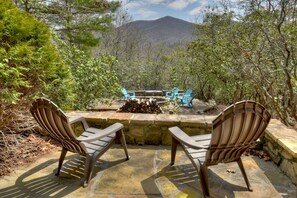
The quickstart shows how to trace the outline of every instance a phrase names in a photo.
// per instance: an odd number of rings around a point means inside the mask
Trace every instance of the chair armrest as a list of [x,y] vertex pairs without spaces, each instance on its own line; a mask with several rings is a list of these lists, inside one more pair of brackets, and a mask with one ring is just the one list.
[[167,92],[164,94],[168,97],[171,96],[171,92]]
[[80,116],[72,116],[74,117],[70,117],[68,120],[70,125],[76,123],[77,122],[81,122],[83,124],[84,130],[87,130],[89,127],[84,117]]
[[184,93],[177,93],[177,98],[179,99],[183,99],[184,95]]
[[170,127],[169,130],[173,137],[174,138],[179,142],[191,148],[196,149],[207,149],[210,147],[199,144],[199,142],[197,142],[192,138],[189,136],[178,127]]
[[90,128],[89,128],[85,131],[88,132],[92,133],[91,135],[85,136],[84,135],[85,132],[80,136],[76,139],[79,141],[86,142],[90,142],[103,138],[120,130],[124,128],[123,124],[119,123],[116,123],[104,129]]
[[135,96],[135,92],[128,92],[128,93],[131,97]]

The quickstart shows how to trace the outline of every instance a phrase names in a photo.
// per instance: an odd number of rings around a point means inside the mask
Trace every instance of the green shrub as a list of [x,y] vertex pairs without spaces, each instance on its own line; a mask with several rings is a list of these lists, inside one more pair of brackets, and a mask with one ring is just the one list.
[[8,116],[6,112],[16,114],[17,111],[27,109],[32,98],[39,96],[46,96],[58,104],[64,106],[68,104],[73,97],[71,86],[71,77],[69,68],[63,62],[52,40],[50,32],[46,25],[34,19],[31,15],[16,8],[10,1],[4,0],[0,0],[0,106],[2,110],[0,114],[1,126],[0,130],[10,124],[11,120],[16,118],[12,116],[10,120],[3,121],[3,118]]
[[73,106],[76,109],[85,109],[93,103],[96,99],[105,98],[110,98],[114,96],[119,92],[120,88],[116,74],[112,68],[113,65],[117,62],[114,56],[104,55],[96,58],[92,58],[89,54],[66,42],[56,38],[56,42],[59,46],[59,50],[64,62],[71,68],[72,77],[74,82],[73,86],[73,90],[75,94]]

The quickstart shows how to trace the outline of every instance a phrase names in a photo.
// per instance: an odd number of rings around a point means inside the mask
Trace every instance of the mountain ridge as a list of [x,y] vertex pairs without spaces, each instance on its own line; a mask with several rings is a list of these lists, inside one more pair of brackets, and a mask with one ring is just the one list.
[[185,44],[192,41],[194,38],[195,24],[170,16],[166,16],[155,20],[141,20],[133,21],[120,27],[121,29],[125,29],[129,32],[139,32],[142,37],[142,41],[148,43],[155,45],[162,44],[172,45],[177,44]]

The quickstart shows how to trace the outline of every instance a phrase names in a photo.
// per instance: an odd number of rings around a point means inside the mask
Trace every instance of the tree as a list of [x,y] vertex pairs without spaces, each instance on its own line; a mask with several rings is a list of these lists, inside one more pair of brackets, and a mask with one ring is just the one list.
[[115,57],[106,55],[95,58],[89,58],[89,54],[88,54],[74,46],[66,42],[56,38],[56,43],[58,44],[60,55],[61,53],[62,58],[66,65],[69,65],[74,83],[73,86],[73,90],[75,94],[74,100],[75,102],[73,106],[76,109],[85,109],[93,104],[94,101],[101,98],[110,98],[116,95],[120,90],[118,79],[112,67],[116,62]]
[[[296,29],[296,21],[297,13],[296,11],[297,1],[278,0],[278,1],[269,0],[263,1],[251,1],[246,4],[246,17],[244,18],[244,22],[250,29],[250,34],[252,33],[258,35],[257,40],[257,45],[253,45],[253,48],[247,49],[248,54],[247,59],[248,63],[253,66],[253,70],[251,70],[256,77],[253,81],[255,89],[260,95],[262,100],[266,102],[277,115],[284,122],[289,125],[295,124],[297,119],[296,110],[297,101],[295,96],[297,91],[296,74],[296,54],[297,43],[296,38],[297,34]],[[251,23],[253,23],[253,27],[251,27]]]
[[100,33],[108,30],[112,21],[112,13],[120,6],[119,2],[112,2],[105,0],[99,0],[101,1],[93,0],[14,0],[15,4],[26,11],[34,15],[41,20],[43,20],[53,27],[60,36],[71,43],[76,45],[82,49],[86,49],[97,46],[100,41]]
[[69,69],[62,61],[52,41],[51,35],[46,25],[37,21],[29,14],[21,11],[13,4],[9,1],[4,0],[0,0],[0,105],[1,109],[0,116],[1,130],[11,130],[13,120],[17,120],[18,111],[27,110],[31,99],[37,96],[46,96],[60,105],[64,107],[68,105],[72,97],[70,73]]
[[248,99],[258,100],[270,109],[279,118],[288,125],[294,125],[297,119],[296,114],[297,102],[295,97],[297,89],[296,76],[296,57],[297,53],[296,9],[297,1],[277,0],[249,0],[241,4],[245,12],[235,20],[235,14],[225,9],[225,12],[220,14],[212,13],[207,14],[203,24],[199,26],[197,39],[188,48],[188,56],[193,58],[195,65],[190,65],[192,73],[196,79],[203,79],[202,83],[198,83],[196,88],[204,95],[225,103],[232,103],[237,100]]
[[103,97],[112,97],[119,91],[117,79],[112,69],[112,67],[116,61],[114,57],[107,55],[101,55],[97,58],[93,58],[91,47],[97,46],[101,36],[101,31],[106,31],[109,27],[112,20],[112,13],[120,4],[116,2],[89,0],[65,0],[61,1],[53,0],[49,1],[45,0],[15,0],[15,3],[24,10],[35,15],[38,19],[46,22],[55,28],[55,32],[51,32],[54,36],[54,44],[58,47],[63,63],[69,66],[71,74],[73,92],[72,97],[75,102],[70,107],[77,109],[85,109],[96,99]]

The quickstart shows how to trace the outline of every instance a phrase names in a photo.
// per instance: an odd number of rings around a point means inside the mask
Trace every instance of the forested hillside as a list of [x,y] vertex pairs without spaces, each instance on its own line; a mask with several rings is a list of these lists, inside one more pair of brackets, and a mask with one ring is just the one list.
[[296,6],[297,1],[273,0],[249,0],[240,3],[241,13],[236,13],[229,8],[227,4],[222,6],[223,13],[215,13],[212,8],[205,12],[203,22],[196,25],[196,39],[185,47],[175,47],[162,44],[156,46],[148,44],[144,46],[142,42],[141,33],[136,31],[129,35],[123,30],[114,29],[108,34],[108,38],[103,42],[104,50],[116,57],[118,61],[113,67],[122,85],[129,89],[169,89],[176,86],[182,89],[192,88],[199,99],[206,100],[213,99],[219,103],[229,104],[239,100],[248,99],[259,101],[269,108],[274,114],[278,118],[288,125],[295,125],[297,119],[296,110],[296,93],[297,89],[296,76],[296,51],[297,43]]
[[[49,4],[38,3],[33,0],[12,2],[2,0],[1,5],[1,53],[1,105],[3,109],[20,107],[36,96],[47,96],[59,104],[68,108],[76,108],[83,109],[95,98],[110,97],[118,93],[121,86],[131,89],[170,89],[174,86],[184,89],[192,88],[197,96],[203,100],[213,99],[220,103],[228,104],[243,99],[251,99],[259,101],[274,111],[277,116],[287,124],[294,125],[297,119],[296,112],[296,1],[273,0],[257,1],[246,1],[240,4],[242,10],[239,14],[232,11],[224,4],[224,12],[217,14],[211,9],[205,13],[203,23],[196,24],[194,40],[185,46],[164,44],[166,40],[157,44],[143,41],[144,35],[139,31],[128,32],[124,27],[132,23],[128,16],[119,12],[112,16],[119,7],[120,3],[109,3],[104,1],[100,4],[89,1],[77,3],[65,1],[53,1]],[[143,28],[149,23],[157,25],[161,23],[164,27],[162,31],[173,31],[174,24],[179,27],[190,25],[169,16],[158,20],[144,23]],[[184,40],[179,32],[169,34],[176,35],[177,39]],[[55,31],[49,31],[46,26],[53,27]],[[104,15],[104,17],[88,17]]]

